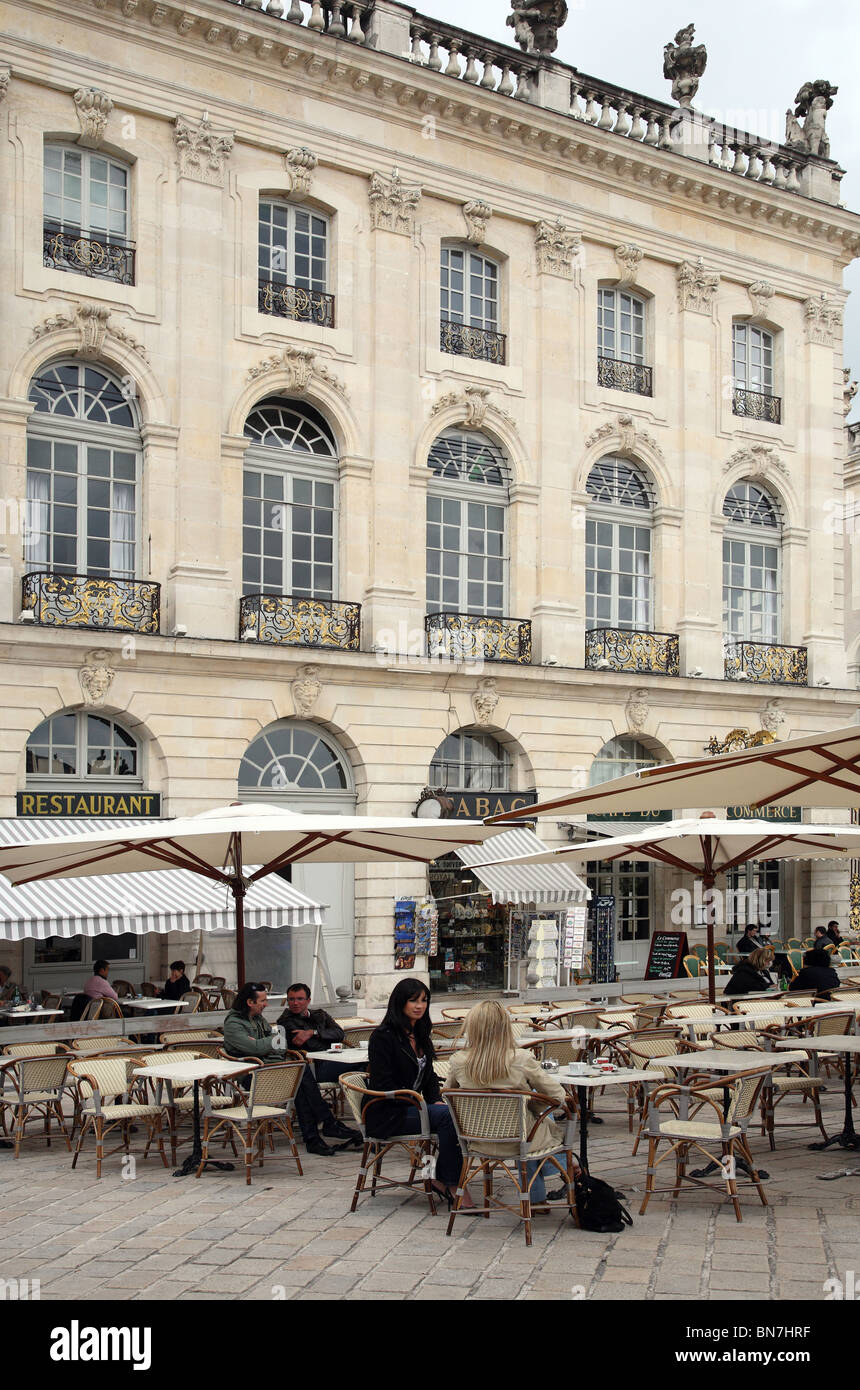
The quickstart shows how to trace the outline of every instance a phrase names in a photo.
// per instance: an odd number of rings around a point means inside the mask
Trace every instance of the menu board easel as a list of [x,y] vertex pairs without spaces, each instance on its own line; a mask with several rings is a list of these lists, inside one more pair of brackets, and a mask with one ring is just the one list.
[[682,969],[681,963],[688,950],[687,935],[683,932],[656,932],[651,939],[648,961],[646,967],[644,979],[674,978],[680,976]]

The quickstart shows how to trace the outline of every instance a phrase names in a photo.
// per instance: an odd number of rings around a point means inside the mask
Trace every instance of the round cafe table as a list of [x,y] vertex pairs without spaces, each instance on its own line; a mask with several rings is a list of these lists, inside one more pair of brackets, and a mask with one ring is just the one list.
[[638,1082],[655,1081],[655,1074],[642,1069],[619,1068],[614,1072],[606,1072],[598,1071],[596,1075],[569,1074],[564,1068],[551,1074],[567,1090],[576,1089],[578,1098],[580,1123],[580,1142],[579,1163],[584,1172],[588,1173],[588,1152],[587,1147],[589,1111],[589,1091],[605,1086],[622,1085],[630,1085]]
[[[193,1141],[191,1153],[187,1156],[180,1168],[174,1170],[173,1177],[181,1177],[196,1173],[202,1161],[202,1146],[200,1126],[199,1093],[199,1082],[210,1077],[228,1077],[251,1070],[257,1063],[239,1062],[202,1058],[195,1060],[180,1062],[167,1062],[135,1069],[134,1075],[150,1078],[167,1083],[171,1103],[173,1098],[173,1084],[193,1084]],[[233,1171],[233,1163],[208,1160],[205,1166],[221,1171]]]

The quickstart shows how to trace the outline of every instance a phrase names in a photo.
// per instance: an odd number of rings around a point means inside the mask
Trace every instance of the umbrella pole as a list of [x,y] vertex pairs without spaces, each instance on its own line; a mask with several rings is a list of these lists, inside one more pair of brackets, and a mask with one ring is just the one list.
[[241,839],[240,835],[234,835],[231,850],[234,873],[230,886],[234,897],[235,907],[237,988],[241,989],[245,981],[244,899],[246,888],[242,872],[242,860]]
[[714,948],[714,922],[716,906],[713,893],[715,876],[712,872],[703,876],[703,885],[706,896],[707,965],[708,985],[708,999],[710,1004],[715,1004],[715,971]]

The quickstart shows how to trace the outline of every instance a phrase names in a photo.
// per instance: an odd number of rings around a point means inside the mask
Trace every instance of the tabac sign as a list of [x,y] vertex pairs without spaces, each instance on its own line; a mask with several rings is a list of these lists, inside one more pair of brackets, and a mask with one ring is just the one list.
[[64,818],[87,817],[135,817],[140,818],[161,817],[161,794],[141,792],[74,792],[18,792],[17,797],[17,816],[22,817],[51,817]]
[[448,818],[475,820],[480,820],[533,805],[537,799],[537,793],[533,791],[518,793],[495,791],[483,792],[449,791],[445,794],[453,801],[453,808],[448,814]]

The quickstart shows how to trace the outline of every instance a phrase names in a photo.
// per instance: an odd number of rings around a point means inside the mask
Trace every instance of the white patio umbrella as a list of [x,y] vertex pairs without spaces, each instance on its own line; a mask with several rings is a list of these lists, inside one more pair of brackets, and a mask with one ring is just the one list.
[[718,875],[752,860],[785,859],[845,858],[860,852],[860,828],[793,823],[779,824],[761,820],[721,820],[709,812],[696,819],[681,819],[645,827],[637,826],[624,834],[591,842],[573,844],[503,862],[521,864],[543,864],[565,860],[580,862],[626,859],[647,859],[674,867],[701,879],[705,891],[709,1000],[715,1002],[714,959],[714,918],[716,905],[710,892]]
[[494,827],[468,821],[301,814],[266,805],[246,804],[223,807],[188,818],[156,821],[145,826],[100,833],[93,832],[35,843],[29,838],[0,848],[0,871],[14,886],[50,879],[124,874],[163,869],[184,869],[228,886],[235,900],[238,984],[244,981],[244,899],[251,884],[296,862],[410,862],[423,865],[461,845],[478,844],[498,832]]

